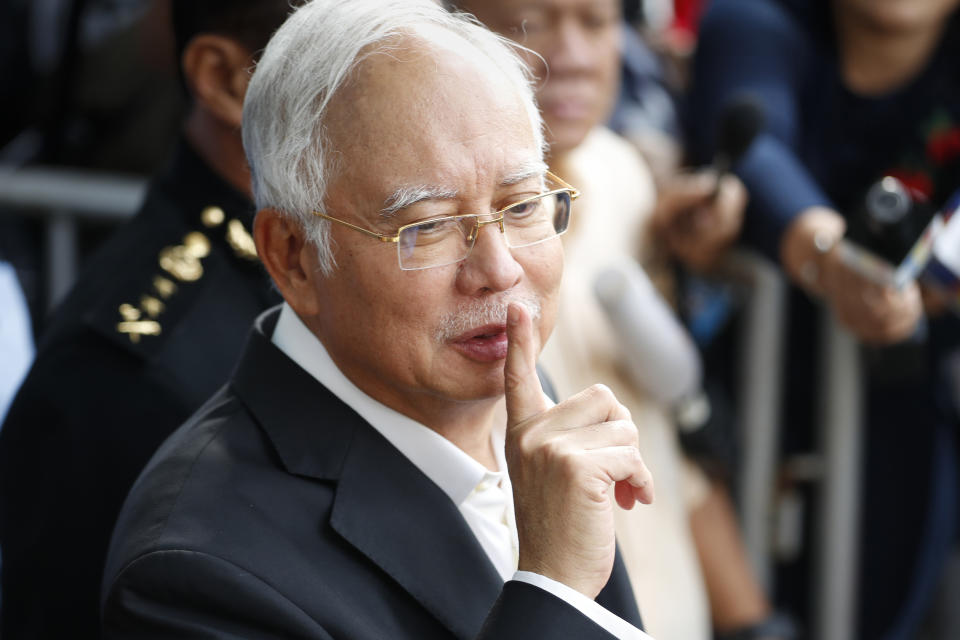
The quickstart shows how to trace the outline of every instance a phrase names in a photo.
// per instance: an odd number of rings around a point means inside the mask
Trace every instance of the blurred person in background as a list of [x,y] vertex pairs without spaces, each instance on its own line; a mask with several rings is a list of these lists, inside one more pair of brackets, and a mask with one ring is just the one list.
[[99,587],[110,533],[127,491],[155,448],[227,378],[252,320],[275,300],[260,269],[249,231],[253,216],[248,173],[240,139],[242,104],[255,56],[292,8],[288,0],[183,1],[173,3],[173,20],[182,75],[191,100],[171,164],[154,178],[142,210],[96,254],[44,333],[35,362],[0,431],[0,544],[4,553],[2,635],[8,639],[43,637],[96,637],[99,632]]
[[[626,372],[624,348],[593,293],[594,281],[603,269],[622,261],[639,261],[650,268],[654,242],[651,227],[657,194],[649,168],[630,144],[603,126],[611,112],[617,93],[623,23],[617,0],[551,0],[530,5],[510,0],[455,2],[456,8],[472,13],[489,26],[536,53],[526,56],[540,79],[537,98],[546,124],[551,170],[578,180],[582,194],[577,206],[582,215],[563,238],[567,258],[557,325],[540,359],[562,398],[580,389],[587,379],[603,381],[628,406],[639,429],[646,462],[657,476],[659,499],[649,510],[617,514],[618,537],[638,600],[644,604],[646,626],[656,638],[710,638],[711,618],[721,638],[793,638],[787,623],[771,615],[770,607],[747,562],[731,505],[723,492],[712,488],[700,470],[684,459],[678,445],[676,428],[666,407],[660,406]],[[729,224],[712,224],[700,238],[698,256],[705,264],[717,258],[736,235],[744,192],[737,179],[724,179],[713,207],[708,201],[718,183],[716,174],[670,179],[659,216],[669,220],[702,205],[710,209],[705,215],[729,220]],[[722,243],[713,238],[717,227],[726,233]],[[683,237],[687,247],[696,240],[688,230]]]
[[960,325],[914,282],[900,289],[876,282],[843,258],[842,240],[861,209],[869,186],[887,174],[900,178],[914,201],[936,209],[960,186],[960,86],[956,63],[960,54],[960,18],[957,0],[713,0],[702,23],[689,100],[691,141],[699,161],[712,157],[718,125],[725,104],[749,93],[766,108],[766,126],[735,170],[751,194],[744,229],[745,239],[779,262],[796,287],[792,300],[787,407],[789,438],[801,442],[812,426],[815,319],[810,301],[821,301],[865,346],[867,376],[859,594],[858,638],[914,638],[955,539],[958,504],[957,441],[958,421],[945,363],[960,341]]

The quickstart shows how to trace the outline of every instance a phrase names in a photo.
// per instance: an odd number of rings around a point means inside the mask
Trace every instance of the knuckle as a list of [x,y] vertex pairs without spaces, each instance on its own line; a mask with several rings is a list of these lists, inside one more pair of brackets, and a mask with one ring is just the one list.
[[568,457],[566,449],[561,440],[556,439],[549,440],[541,444],[537,450],[538,455],[546,465],[552,466],[560,464]]
[[524,457],[528,456],[538,448],[538,440],[533,429],[525,429],[517,435],[514,441],[514,450]]
[[570,478],[575,478],[579,476],[582,464],[577,452],[570,447],[561,438],[547,442],[542,445],[538,452],[543,468],[552,469],[563,477]]
[[619,439],[626,440],[634,444],[638,438],[638,434],[637,429],[633,422],[626,420],[618,420],[609,423],[609,427]]
[[591,395],[604,402],[609,403],[617,403],[616,399],[612,391],[607,385],[600,383],[596,383],[590,387],[590,391]]

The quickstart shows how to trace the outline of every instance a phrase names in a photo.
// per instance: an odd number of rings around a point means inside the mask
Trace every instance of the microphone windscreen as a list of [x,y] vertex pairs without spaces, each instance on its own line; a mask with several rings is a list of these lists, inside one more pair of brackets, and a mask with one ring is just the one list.
[[763,127],[765,120],[765,114],[763,106],[755,97],[746,94],[735,97],[727,102],[721,114],[717,140],[717,157],[724,157],[724,164],[728,168],[737,162],[749,148],[756,136]]
[[594,292],[622,346],[623,360],[633,381],[657,401],[669,406],[699,390],[702,382],[702,368],[699,353],[691,338],[670,307],[658,292],[641,267],[635,262],[631,260],[616,263],[601,271],[594,281]]

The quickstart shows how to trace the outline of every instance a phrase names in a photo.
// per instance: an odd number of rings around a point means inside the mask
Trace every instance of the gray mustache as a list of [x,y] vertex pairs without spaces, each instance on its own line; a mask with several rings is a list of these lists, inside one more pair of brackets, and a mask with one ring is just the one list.
[[457,311],[448,313],[442,317],[436,333],[437,342],[446,342],[472,329],[489,324],[506,324],[507,308],[510,303],[516,303],[524,306],[535,322],[540,318],[541,310],[540,300],[534,295],[529,293],[517,293],[470,303],[462,305]]

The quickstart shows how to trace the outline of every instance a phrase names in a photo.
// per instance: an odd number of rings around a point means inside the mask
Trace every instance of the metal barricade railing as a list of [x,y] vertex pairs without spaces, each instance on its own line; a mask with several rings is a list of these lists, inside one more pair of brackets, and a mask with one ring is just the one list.
[[817,533],[813,587],[815,637],[824,640],[847,640],[855,637],[860,503],[861,451],[860,439],[863,415],[863,373],[858,344],[850,334],[839,326],[828,309],[822,312],[820,388],[816,390],[820,401],[819,426],[819,444],[823,458],[819,511],[817,515]]
[[[820,640],[848,640],[855,636],[860,489],[860,440],[862,413],[862,369],[856,340],[837,325],[828,309],[823,309],[817,396],[818,450],[802,457],[805,469],[816,471],[803,479],[818,482],[820,499],[816,520],[812,590],[814,613],[811,636]],[[741,527],[747,553],[762,583],[769,592],[773,589],[772,543],[774,527],[775,491],[779,468],[779,446],[785,362],[784,358],[788,285],[779,267],[751,252],[736,252],[723,264],[723,277],[745,285],[748,293],[743,310],[739,359],[740,370],[738,408],[742,452],[737,485]]]
[[763,586],[769,591],[773,588],[773,568],[770,559],[770,541],[772,537],[772,512],[778,464],[783,361],[787,285],[778,268],[765,258],[751,252],[737,251],[729,256],[722,268],[723,277],[741,284],[748,292],[743,311],[740,340],[737,410],[740,430],[741,455],[736,488],[740,513],[741,530],[749,558]]
[[42,217],[44,221],[44,270],[46,281],[48,308],[54,307],[71,288],[79,266],[78,239],[78,220],[114,221],[118,223],[134,214],[143,200],[146,188],[146,180],[109,174],[50,168],[22,168],[18,169],[0,169],[0,213],[13,208],[19,212]]

